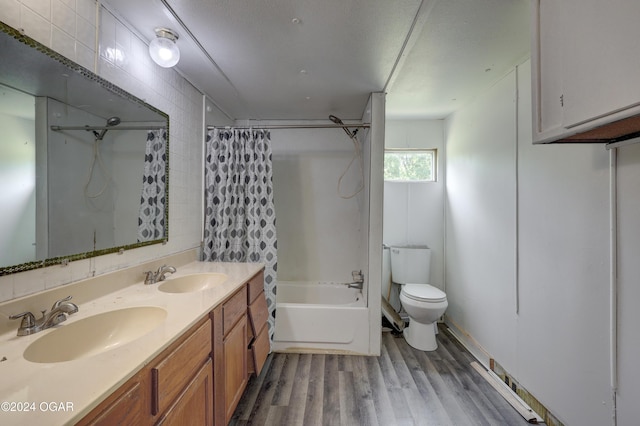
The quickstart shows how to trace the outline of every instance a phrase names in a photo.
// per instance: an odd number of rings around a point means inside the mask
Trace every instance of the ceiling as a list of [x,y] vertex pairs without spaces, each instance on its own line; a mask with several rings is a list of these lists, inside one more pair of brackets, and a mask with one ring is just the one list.
[[135,28],[140,35],[148,40],[154,38],[154,28],[162,25],[178,32],[181,57],[177,69],[212,100],[230,119],[305,120],[326,119],[330,113],[345,119],[360,119],[371,92],[387,91],[386,116],[396,118],[444,118],[479,92],[494,83],[529,52],[529,0],[272,0],[259,2],[248,0],[155,0],[148,2],[125,0],[107,0],[108,7]]

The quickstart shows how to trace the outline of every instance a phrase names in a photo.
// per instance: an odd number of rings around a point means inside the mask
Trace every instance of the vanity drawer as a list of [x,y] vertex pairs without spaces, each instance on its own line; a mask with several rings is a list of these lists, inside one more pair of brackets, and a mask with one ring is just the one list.
[[268,318],[268,311],[266,299],[262,293],[249,307],[249,315],[250,323],[254,336],[258,335],[260,331],[266,323]]
[[250,304],[264,291],[264,273],[265,272],[261,271],[253,277],[247,284],[248,290],[248,298],[247,303]]
[[223,335],[225,335],[232,329],[234,324],[243,316],[246,314],[247,306],[247,289],[244,285],[239,291],[234,294],[231,298],[224,302],[222,307]]
[[259,333],[251,346],[250,351],[250,355],[252,359],[248,361],[252,363],[252,369],[255,374],[259,375],[270,351],[270,344],[269,337],[268,326],[265,325]]
[[196,373],[210,356],[212,345],[211,339],[212,333],[211,321],[207,320],[193,332],[193,333],[160,362],[151,369],[152,389],[152,412],[154,416],[166,410],[192,379]]

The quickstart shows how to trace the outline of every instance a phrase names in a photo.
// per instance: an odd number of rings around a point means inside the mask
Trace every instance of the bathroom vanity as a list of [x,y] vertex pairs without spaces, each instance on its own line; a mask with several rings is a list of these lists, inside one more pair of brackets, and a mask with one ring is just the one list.
[[[16,403],[16,412],[0,411],[0,421],[3,425],[20,424],[69,424],[92,425],[132,424],[141,425],[164,424],[208,424],[223,425],[228,423],[244,391],[250,375],[260,373],[269,352],[268,311],[263,289],[263,264],[193,262],[182,266],[162,283],[146,285],[141,281],[94,298],[85,294],[92,281],[65,286],[48,295],[38,295],[41,304],[44,297],[54,298],[66,291],[73,295],[80,310],[55,328],[29,336],[15,336],[19,321],[9,322],[16,327],[11,333],[3,328],[1,348],[8,359],[0,364],[3,381],[0,385],[0,400]],[[120,312],[128,312],[128,319],[120,327],[135,329],[148,318],[152,308],[166,311],[151,329],[123,344],[115,342],[115,347],[83,354],[71,351],[67,356],[74,359],[51,361],[44,352],[35,362],[25,359],[26,348],[49,333],[59,333],[65,328],[103,316],[117,320]],[[40,408],[41,402],[57,402],[71,409],[54,411]],[[0,306],[3,315],[20,304],[37,302],[14,301]],[[35,411],[18,410],[18,403],[35,403]],[[214,277],[214,284],[208,285],[203,278]],[[163,284],[170,284],[171,292],[162,289]],[[140,317],[130,315],[144,309]],[[202,283],[199,287],[193,285],[194,281]]]

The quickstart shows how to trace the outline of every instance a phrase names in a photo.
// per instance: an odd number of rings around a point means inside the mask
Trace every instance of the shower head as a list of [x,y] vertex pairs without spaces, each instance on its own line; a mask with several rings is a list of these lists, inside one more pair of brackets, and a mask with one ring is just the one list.
[[119,124],[120,124],[121,120],[119,117],[113,116],[115,117],[110,117],[107,121],[107,126],[115,126]]
[[[115,116],[107,119],[106,126],[109,127],[117,126],[121,121],[120,117]],[[104,128],[99,134],[97,131],[94,131],[94,134],[97,140],[102,140],[108,129]]]
[[343,125],[344,125],[343,121],[339,118],[333,115],[329,115],[329,119],[336,124]]
[[357,133],[357,129],[353,132],[350,131],[346,126],[343,121],[339,118],[333,115],[329,115],[329,119],[334,123],[338,125],[343,126],[343,129],[348,136],[353,139]]

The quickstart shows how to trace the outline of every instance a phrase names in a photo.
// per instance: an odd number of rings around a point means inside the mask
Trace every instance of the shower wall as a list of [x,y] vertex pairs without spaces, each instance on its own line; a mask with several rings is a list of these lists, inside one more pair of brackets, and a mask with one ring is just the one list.
[[31,261],[35,256],[35,216],[36,212],[35,203],[35,146],[34,123],[33,117],[20,117],[8,112],[0,112],[0,125],[3,141],[0,145],[0,192],[5,197],[12,199],[13,203],[1,203],[0,208],[0,257],[2,265],[11,265]]
[[[92,241],[100,241],[107,247],[114,245],[113,233],[114,189],[112,185],[105,186],[108,178],[96,163],[91,178],[90,176],[93,159],[93,134],[85,131],[48,131],[45,138],[40,139],[38,143],[46,163],[39,162],[37,180],[39,189],[45,189],[45,192],[38,192],[38,209],[48,209],[48,220],[38,224],[38,238],[37,247],[47,247],[46,257],[64,256],[69,253],[82,253],[92,246]],[[104,125],[104,119],[76,108],[71,107],[49,98],[46,103],[46,126],[53,125],[65,126],[82,124],[99,126]],[[109,143],[111,134],[107,133],[100,149],[102,161],[107,172],[111,174],[112,148]],[[85,185],[87,194],[94,196],[99,194],[104,187],[102,194],[92,199],[85,196]],[[46,178],[46,186],[41,181]]]
[[[100,159],[94,157],[94,135],[90,132],[73,130],[60,132],[48,131],[46,138],[42,138],[42,157],[46,156],[46,166],[39,162],[41,169],[38,174],[38,188],[46,188],[46,192],[39,191],[37,204],[49,210],[48,219],[38,222],[38,248],[47,247],[47,253],[40,253],[41,257],[52,257],[84,252],[92,248],[98,249],[131,243],[131,236],[137,233],[139,208],[142,185],[142,166],[145,152],[146,132],[142,130],[130,131],[115,128],[108,131],[99,145]],[[53,124],[62,126],[83,124],[101,126],[105,124],[105,119],[48,98],[46,102],[46,126]],[[46,175],[46,183],[42,180]]]
[[[363,207],[363,193],[349,199],[343,199],[337,194],[338,180],[349,164],[354,152],[351,140],[341,129],[287,129],[283,130],[272,130],[273,160],[273,179],[278,238],[278,281],[348,282],[351,278],[351,271],[363,269],[361,232],[363,232],[361,214]],[[344,178],[341,190],[346,196],[353,192],[361,178],[357,163],[354,162]]]

